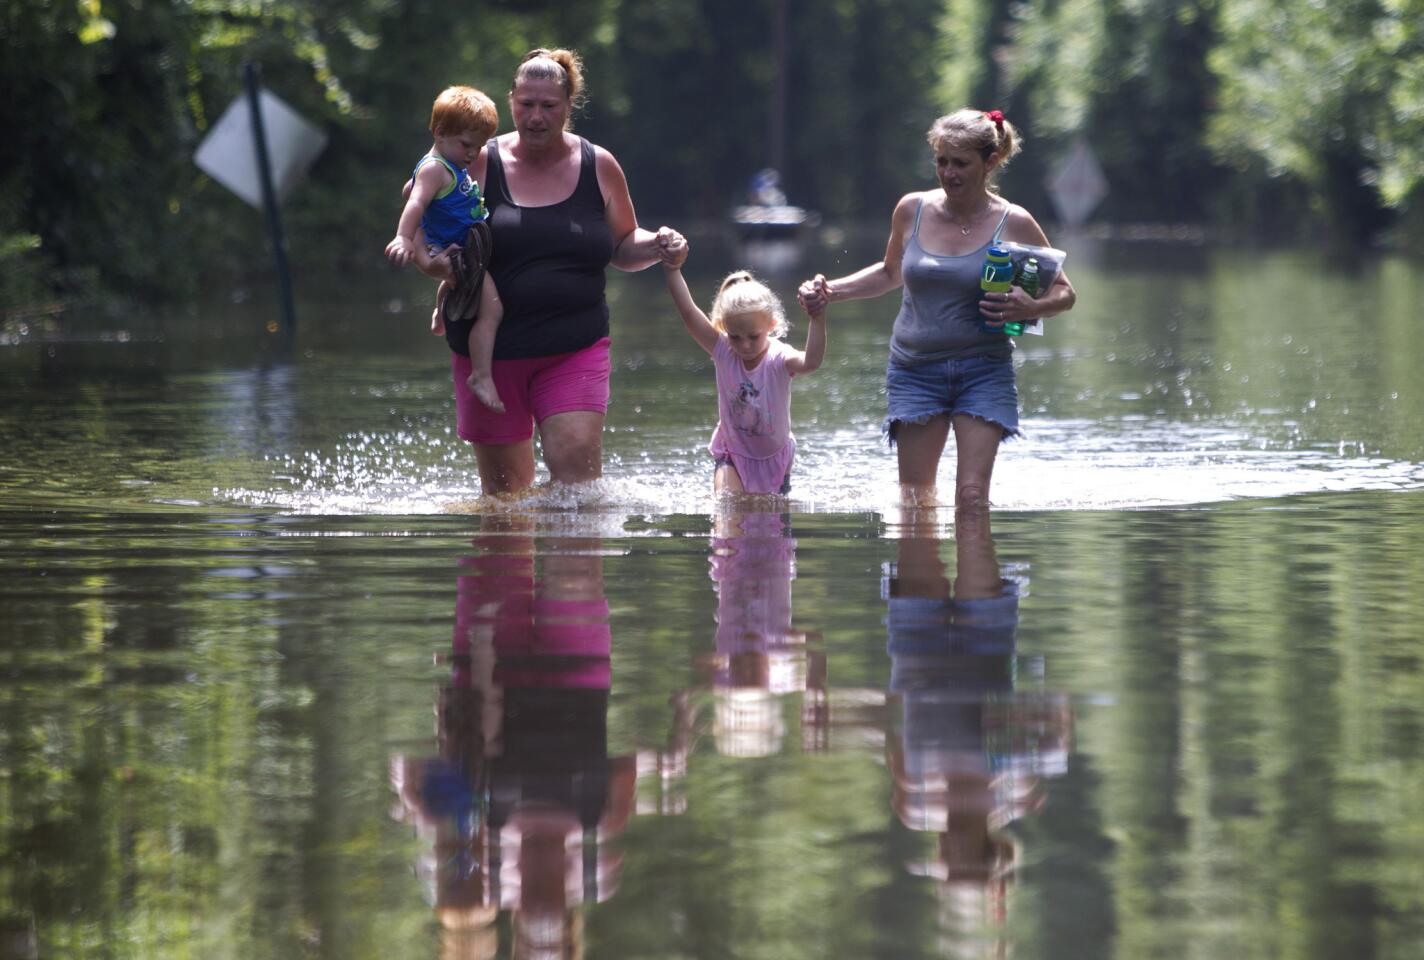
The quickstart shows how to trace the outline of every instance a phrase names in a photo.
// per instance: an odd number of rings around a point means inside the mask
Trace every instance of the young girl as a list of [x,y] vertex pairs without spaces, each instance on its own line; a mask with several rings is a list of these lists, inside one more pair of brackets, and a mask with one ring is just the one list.
[[695,305],[679,267],[664,260],[665,278],[670,292],[691,336],[714,359],[720,418],[708,449],[715,459],[714,486],[715,491],[786,494],[790,488],[790,469],[796,445],[790,429],[790,379],[817,369],[823,360],[826,340],[824,307],[810,314],[805,350],[799,351],[781,341],[788,327],[780,302],[766,286],[742,269],[725,278],[714,302],[710,319]]

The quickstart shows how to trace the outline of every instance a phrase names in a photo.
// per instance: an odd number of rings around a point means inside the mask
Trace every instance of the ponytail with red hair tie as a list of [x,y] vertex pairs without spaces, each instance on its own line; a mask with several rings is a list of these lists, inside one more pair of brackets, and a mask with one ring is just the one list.
[[1005,115],[997,109],[986,112],[985,116],[996,125],[999,132],[1002,133],[1005,119]]

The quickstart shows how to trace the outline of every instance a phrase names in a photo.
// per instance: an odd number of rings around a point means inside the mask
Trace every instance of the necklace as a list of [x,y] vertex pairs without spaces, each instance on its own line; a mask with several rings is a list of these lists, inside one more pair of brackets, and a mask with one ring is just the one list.
[[953,214],[952,209],[946,204],[945,208],[950,222],[958,226],[962,236],[967,236],[978,222],[983,219],[993,205],[990,199],[977,213],[967,220],[962,220]]

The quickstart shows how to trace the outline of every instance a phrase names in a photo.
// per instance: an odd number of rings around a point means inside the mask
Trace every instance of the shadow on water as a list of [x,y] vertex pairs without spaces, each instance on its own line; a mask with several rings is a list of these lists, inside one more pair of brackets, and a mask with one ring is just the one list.
[[997,561],[987,514],[960,517],[955,530],[953,579],[942,556],[937,516],[913,511],[904,517],[896,538],[896,558],[884,577],[891,692],[899,707],[887,745],[887,765],[894,784],[894,808],[902,825],[934,836],[933,852],[910,868],[936,881],[940,944],[947,955],[1003,955],[1009,940],[1010,887],[1024,855],[1010,827],[1040,811],[1047,801],[1047,781],[1067,772],[1073,715],[1066,695],[1044,691],[1042,657],[1018,657],[1019,603],[1028,579],[1016,570],[1007,577]]
[[636,775],[634,756],[609,757],[608,736],[611,636],[598,543],[569,538],[538,555],[530,527],[494,524],[474,542],[478,552],[461,562],[452,647],[443,658],[450,671],[436,706],[438,755],[430,757],[395,756],[391,764],[392,785],[400,797],[400,817],[415,824],[429,847],[419,869],[440,925],[441,955],[494,956],[500,934],[496,919],[507,910],[514,956],[563,956],[583,953],[583,918],[579,908],[615,895],[622,859],[611,846],[632,815]]

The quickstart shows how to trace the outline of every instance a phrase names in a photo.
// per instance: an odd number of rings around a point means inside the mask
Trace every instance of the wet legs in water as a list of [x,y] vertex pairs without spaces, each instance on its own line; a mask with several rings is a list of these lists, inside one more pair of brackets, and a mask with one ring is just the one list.
[[[539,426],[541,449],[552,483],[586,483],[601,477],[601,439],[605,416],[601,413],[590,411],[571,411],[548,416]],[[474,448],[482,489],[487,494],[515,493],[533,486],[536,474],[533,440],[506,444],[475,444]]]
[[988,421],[965,414],[957,414],[952,417],[940,415],[923,424],[900,422],[896,430],[899,476],[903,496],[908,501],[927,505],[935,502],[938,464],[952,426],[956,440],[956,478],[955,505],[957,510],[988,506],[990,482],[997,450],[1002,436],[1002,428]]

